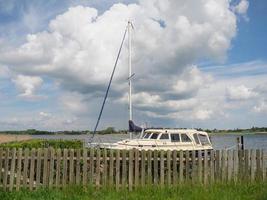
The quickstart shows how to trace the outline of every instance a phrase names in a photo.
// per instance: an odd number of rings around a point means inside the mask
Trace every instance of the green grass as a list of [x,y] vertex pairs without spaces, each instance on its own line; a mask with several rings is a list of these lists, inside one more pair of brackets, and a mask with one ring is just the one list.
[[113,189],[97,189],[90,187],[84,189],[80,186],[74,186],[65,188],[61,190],[59,189],[39,189],[35,191],[23,190],[16,192],[4,192],[0,190],[0,199],[11,200],[29,200],[33,199],[44,200],[48,199],[51,200],[55,199],[70,200],[99,200],[97,199],[106,200],[122,200],[127,199],[131,200],[140,199],[153,199],[158,200],[162,199],[167,200],[181,200],[185,199],[196,200],[240,200],[262,200],[267,199],[267,183],[250,183],[244,184],[238,183],[240,184],[215,184],[211,186],[205,186],[185,184],[179,186],[167,188],[151,187],[145,187],[137,189],[131,192],[125,189],[117,192]]
[[45,148],[52,147],[56,149],[59,148],[71,148],[75,149],[82,148],[83,146],[83,142],[79,140],[53,140],[35,139],[30,139],[32,140],[22,141],[17,141],[0,144],[0,147],[5,148],[24,148],[22,149],[29,148],[29,149],[36,148]]

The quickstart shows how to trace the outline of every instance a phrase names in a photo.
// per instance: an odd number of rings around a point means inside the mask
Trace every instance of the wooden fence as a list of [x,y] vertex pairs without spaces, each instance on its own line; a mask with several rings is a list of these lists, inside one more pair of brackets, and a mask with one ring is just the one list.
[[69,184],[74,184],[85,185],[91,184],[97,187],[111,186],[116,188],[127,187],[131,190],[135,187],[154,184],[162,186],[180,184],[187,181],[204,184],[209,184],[214,182],[266,180],[267,153],[262,150],[229,150],[195,151],[140,151],[136,150],[126,151],[99,149],[32,149],[0,149],[0,187],[6,190],[18,190],[22,187],[26,187],[32,189],[42,186],[49,187],[63,187]]

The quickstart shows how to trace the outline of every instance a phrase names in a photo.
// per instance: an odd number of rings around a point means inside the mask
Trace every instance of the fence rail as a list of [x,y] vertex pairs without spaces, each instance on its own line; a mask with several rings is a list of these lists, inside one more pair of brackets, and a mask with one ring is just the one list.
[[131,190],[135,187],[154,184],[155,185],[174,185],[189,181],[195,183],[207,184],[212,182],[245,181],[266,180],[267,154],[264,150],[240,150],[184,151],[144,151],[132,150],[128,151],[124,150],[90,149],[50,149],[0,149],[0,187],[6,190],[18,190],[22,187],[26,187],[32,190],[40,186],[47,187],[63,187],[69,184],[73,184],[86,185],[91,184],[97,187],[111,186],[116,188],[127,187]]

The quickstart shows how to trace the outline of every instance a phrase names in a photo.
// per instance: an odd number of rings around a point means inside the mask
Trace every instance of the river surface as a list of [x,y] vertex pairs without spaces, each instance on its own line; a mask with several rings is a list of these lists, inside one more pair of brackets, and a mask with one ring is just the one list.
[[[235,149],[237,144],[236,139],[239,135],[234,135],[230,134],[232,135],[210,135],[211,139],[214,149]],[[245,149],[263,149],[267,150],[267,134],[254,134],[252,135],[244,135],[244,145]],[[46,139],[66,139],[68,140],[77,139],[86,141],[86,145],[87,144],[91,136],[89,135],[34,135],[33,138]],[[108,135],[95,135],[93,142],[99,143],[104,142],[116,142],[123,139],[127,139],[130,135],[122,134],[112,134]]]

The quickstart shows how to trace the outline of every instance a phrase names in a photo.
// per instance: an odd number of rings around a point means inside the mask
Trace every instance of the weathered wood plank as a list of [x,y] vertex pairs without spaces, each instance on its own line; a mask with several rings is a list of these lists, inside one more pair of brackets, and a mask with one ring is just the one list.
[[9,190],[11,191],[13,190],[14,182],[15,170],[16,154],[16,150],[14,147],[12,150],[12,155],[11,153],[12,158],[11,162],[10,177],[9,186]]
[[48,150],[46,147],[44,150],[43,168],[43,186],[47,186],[48,184]]
[[213,183],[215,179],[214,176],[214,170],[215,164],[214,163],[215,155],[215,151],[213,150],[211,150],[210,157],[210,179],[211,183]]
[[126,160],[126,150],[122,150],[122,186],[125,187],[127,182],[126,183],[127,175]]
[[105,148],[103,151],[103,186],[107,186],[107,171],[108,167],[107,158],[107,151]]
[[145,184],[145,166],[146,162],[145,164],[146,160],[145,162],[146,153],[145,150],[142,150],[141,153],[141,186],[144,186]]
[[72,184],[74,183],[74,149],[70,149],[69,164],[69,183]]
[[184,162],[183,151],[179,151],[179,182],[182,183],[184,179],[184,172],[183,174],[184,168]]
[[129,163],[128,167],[129,165],[128,174],[128,182],[129,190],[131,191],[133,187],[133,156],[134,152],[135,151],[131,150],[129,152]]
[[178,179],[177,174],[178,176],[177,169],[177,151],[175,150],[171,153],[174,153],[172,155],[172,159],[173,173],[173,184],[176,185],[177,183],[177,177]]
[[233,150],[234,156],[234,171],[233,174],[235,183],[236,182],[238,181],[238,175],[239,163],[238,154],[238,150]]
[[3,187],[5,191],[7,189],[8,179],[9,163],[9,153],[10,151],[11,150],[7,149],[5,151],[4,169],[3,182]]
[[261,179],[262,172],[261,171],[261,152],[258,148],[256,151],[256,179],[257,181]]
[[164,167],[165,169],[164,162],[164,152],[162,149],[160,152],[160,185],[163,187],[165,183],[165,179],[164,181],[165,177],[165,171]]
[[228,160],[227,171],[227,180],[229,183],[232,179],[233,164],[233,152],[234,151],[231,150],[227,151]]
[[203,172],[202,161],[202,151],[200,150],[198,150],[198,172],[197,170],[198,176],[198,182],[201,183],[202,183]]
[[0,185],[2,185],[2,176],[3,178],[2,173],[3,159],[3,148],[0,148],[0,170],[1,168],[0,173]]
[[22,150],[23,149],[19,148],[18,153],[17,169],[16,172],[17,170],[16,184],[16,190],[18,191],[20,189],[21,179],[22,161]]
[[208,157],[207,150],[204,150],[204,168],[203,166],[204,170],[203,169],[204,173],[204,184],[206,185],[208,182],[208,170],[209,172],[208,167]]
[[[83,186],[86,186],[87,182],[87,163],[88,165],[87,160],[88,152],[86,148],[84,148],[83,151],[83,160],[82,175],[82,182]],[[90,163],[94,161],[91,160],[91,154],[90,157]],[[91,148],[90,150],[90,155],[91,153]]]
[[226,173],[227,159],[227,151],[228,150],[224,149],[222,151],[222,157],[221,172],[221,180],[224,182],[225,181],[227,176]]
[[249,158],[250,160],[249,155],[249,150],[247,149],[245,149],[244,154],[244,168],[245,180],[248,180],[249,170]]
[[114,155],[113,150],[112,148],[109,152],[109,186],[111,187],[113,186],[114,178]]
[[65,187],[67,183],[67,172],[68,170],[67,165],[68,151],[67,149],[63,149],[63,167],[62,171],[63,169],[62,180],[62,186]]
[[41,163],[42,149],[38,148],[37,152],[37,156],[36,171],[36,181],[35,186],[37,189],[40,185],[41,175]]
[[116,189],[117,191],[120,187],[120,150],[116,150]]
[[29,186],[30,190],[32,190],[34,186],[34,182],[35,168],[35,161],[36,151],[34,148],[31,150],[31,154],[30,167],[30,171]]
[[171,165],[171,153],[169,149],[167,152],[167,185],[170,186],[171,184],[171,170],[172,172]]
[[252,182],[255,181],[255,177],[256,163],[256,151],[257,150],[253,149],[251,151],[251,180]]
[[192,159],[191,164],[191,171],[192,169],[191,174],[191,180],[194,184],[195,180],[196,174],[196,153],[193,149],[193,151],[191,151],[191,161]]
[[99,148],[97,148],[96,155],[96,186],[99,187],[100,185],[100,166],[101,158],[100,156],[101,152]]
[[189,156],[189,152],[187,149],[185,152],[185,180],[188,182],[190,178],[190,169]]
[[24,161],[23,165],[24,163],[23,170],[23,187],[27,187],[28,174],[28,170],[29,156],[29,149],[27,149],[29,148],[25,149],[24,154]]
[[150,185],[151,185],[152,181],[152,153],[150,149],[147,153],[147,184]]
[[55,183],[56,187],[59,187],[61,183],[60,184],[61,176],[61,163],[62,153],[61,149],[57,149],[56,154],[56,181]]
[[76,168],[75,175],[75,182],[78,186],[80,184],[81,176],[81,149],[77,149],[76,152],[76,165],[75,170]]
[[50,156],[50,161],[49,165],[50,163],[49,170],[50,168],[49,173],[49,188],[52,188],[54,183],[54,161],[55,157],[54,159],[55,154],[55,150],[52,148],[50,148],[49,150],[50,154],[49,152]]
[[154,185],[157,185],[158,183],[158,151],[156,150],[154,150],[153,155],[153,162],[154,170],[153,175],[154,179],[153,181]]
[[138,187],[139,185],[139,151],[137,148],[135,151],[135,176],[134,174],[135,178],[135,187]]
[[95,164],[94,160],[95,152],[93,148],[91,148],[90,151],[90,164],[89,168],[90,168],[89,180],[92,185],[94,182],[94,178]]
[[266,181],[266,172],[267,162],[266,164],[267,160],[267,154],[265,150],[262,150],[262,177],[263,181]]

